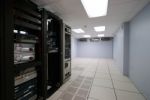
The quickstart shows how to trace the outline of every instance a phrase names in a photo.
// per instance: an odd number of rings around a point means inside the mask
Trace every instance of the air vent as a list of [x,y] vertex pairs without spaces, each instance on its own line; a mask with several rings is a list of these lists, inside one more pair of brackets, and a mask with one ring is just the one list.
[[114,38],[112,37],[102,37],[100,38],[95,37],[91,38],[79,38],[78,41],[81,42],[89,42],[87,41],[91,42],[95,42],[106,41],[110,41]]
[[109,41],[113,39],[113,37],[103,37],[102,36],[101,41]]
[[78,40],[78,41],[83,42],[87,42],[89,40],[86,38],[81,38],[79,39]]
[[99,42],[100,40],[100,38],[92,38],[91,37],[90,42]]

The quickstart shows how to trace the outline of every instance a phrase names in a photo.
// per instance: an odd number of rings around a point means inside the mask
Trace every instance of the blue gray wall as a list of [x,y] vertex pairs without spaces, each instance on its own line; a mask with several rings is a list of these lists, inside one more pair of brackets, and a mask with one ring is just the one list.
[[123,46],[124,42],[124,29],[123,24],[118,30],[116,33],[116,36],[114,37],[113,46],[113,56],[116,66],[119,68],[122,73],[123,73],[123,68],[124,54],[123,56],[124,48],[124,44]]
[[136,85],[144,94],[148,99],[149,100],[150,100],[150,4],[142,10],[131,22],[130,25],[130,42],[129,57],[130,61],[129,66],[130,69],[129,74],[130,77]]
[[150,100],[150,4],[149,4],[131,20],[130,23],[124,23],[122,28],[119,29],[116,36],[114,37],[114,41],[113,46],[114,44],[113,51],[114,49],[113,54],[114,60],[115,60],[117,65],[119,65],[121,70],[124,73],[122,74],[128,75],[130,79],[134,82],[138,89],[144,94],[147,99],[148,100]]
[[113,46],[113,56],[116,66],[119,67],[119,68],[122,73],[123,74],[127,76],[129,75],[129,22],[124,22],[126,23],[123,23],[121,27],[120,27],[116,33],[116,36],[114,37]]
[[77,45],[77,57],[92,58],[112,58],[113,56],[112,47],[113,49],[113,42],[111,41],[106,41],[108,42],[104,41],[106,42],[99,41],[101,42],[79,42],[78,40]]

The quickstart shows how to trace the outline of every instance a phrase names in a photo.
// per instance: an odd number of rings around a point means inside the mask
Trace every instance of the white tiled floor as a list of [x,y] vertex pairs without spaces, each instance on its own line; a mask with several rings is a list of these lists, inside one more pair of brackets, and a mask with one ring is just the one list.
[[79,58],[77,59],[73,59],[72,64],[72,74],[71,79],[67,82],[53,95],[49,98],[46,100],[145,100],[144,98],[139,92],[134,85],[128,78],[128,77],[122,75],[111,59],[83,59]]

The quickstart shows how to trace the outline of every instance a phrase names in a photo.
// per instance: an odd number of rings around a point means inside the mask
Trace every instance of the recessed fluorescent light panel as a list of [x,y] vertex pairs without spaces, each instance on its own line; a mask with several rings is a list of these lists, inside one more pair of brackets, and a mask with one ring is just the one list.
[[14,33],[18,33],[18,30],[13,30]]
[[86,11],[88,16],[91,18],[95,17],[106,16],[107,15],[108,1],[109,0],[81,0],[82,3]]
[[24,34],[24,35],[28,33],[24,31],[20,31],[20,34]]
[[92,36],[88,35],[83,35],[84,38],[90,38]]
[[81,29],[72,29],[73,32],[78,33],[85,33],[85,31]]
[[100,37],[104,37],[106,35],[103,34],[99,34],[96,36]]
[[97,32],[101,32],[105,31],[105,26],[97,26],[99,27],[94,27],[94,30]]

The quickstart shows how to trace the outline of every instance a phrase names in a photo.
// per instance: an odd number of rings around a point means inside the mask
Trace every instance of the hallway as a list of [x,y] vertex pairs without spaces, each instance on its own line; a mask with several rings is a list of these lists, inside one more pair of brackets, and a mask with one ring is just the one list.
[[56,93],[48,99],[46,100],[145,100],[144,98],[139,92],[134,85],[127,77],[123,76],[115,65],[112,59],[83,59],[79,58],[77,59],[73,59],[72,64],[72,74],[71,79],[60,88]]
[[150,0],[1,0],[0,3],[1,14],[0,19],[0,92],[0,100],[150,100],[150,21]]

